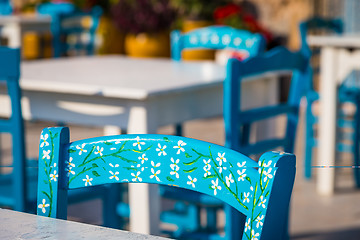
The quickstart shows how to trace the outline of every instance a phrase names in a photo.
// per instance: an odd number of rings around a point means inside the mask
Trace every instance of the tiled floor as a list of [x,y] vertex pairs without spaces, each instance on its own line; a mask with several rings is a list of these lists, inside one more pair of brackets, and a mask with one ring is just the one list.
[[[353,185],[352,172],[348,169],[337,171],[337,185],[336,194],[332,197],[321,197],[316,194],[315,189],[315,178],[310,181],[305,181],[303,175],[302,162],[302,131],[303,127],[300,124],[298,134],[298,140],[296,145],[297,165],[297,174],[292,198],[290,230],[292,239],[300,240],[341,239],[360,239],[360,190],[354,189]],[[215,118],[213,119],[189,122],[185,126],[185,136],[195,138],[219,144],[223,144],[224,140],[223,127],[223,123],[221,118]],[[96,224],[101,223],[101,210],[99,201],[94,201],[84,204],[73,205],[69,209],[71,219]],[[27,153],[29,157],[37,157],[38,141],[41,129],[48,126],[55,125],[51,123],[38,123],[27,123]],[[94,128],[74,126],[70,126],[71,140],[74,140],[102,135],[102,130],[98,128]],[[2,145],[5,150],[5,155],[10,153],[7,143],[6,138],[2,138]],[[163,127],[159,132],[165,134],[172,134],[172,127]],[[93,211],[82,211],[90,206]],[[320,171],[326,171],[325,168]],[[351,164],[351,162],[345,164]]]

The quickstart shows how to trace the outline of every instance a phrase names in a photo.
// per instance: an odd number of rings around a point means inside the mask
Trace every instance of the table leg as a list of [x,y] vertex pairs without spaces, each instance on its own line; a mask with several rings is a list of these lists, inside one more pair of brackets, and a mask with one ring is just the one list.
[[104,136],[119,135],[121,134],[121,129],[119,127],[110,125],[106,125],[105,127],[104,125]]
[[[134,183],[129,185],[130,220],[130,231],[139,233],[157,235],[159,234],[160,212],[160,201],[158,185],[140,184]],[[151,111],[144,107],[131,108],[128,130],[128,134],[147,134],[156,133],[157,128],[154,114],[151,116]]]
[[16,23],[12,23],[14,24],[11,24],[4,26],[3,30],[3,34],[8,38],[8,46],[12,48],[19,48],[21,45],[21,40],[22,42],[21,35],[21,28],[20,24]]
[[[334,166],[336,155],[336,127],[337,105],[337,82],[336,75],[338,58],[337,49],[329,47],[324,47],[321,51],[320,66],[321,64],[320,81],[320,100],[319,131],[318,165],[323,166]],[[320,195],[329,196],[334,193],[335,172],[333,168],[319,168],[317,175],[317,191]]]

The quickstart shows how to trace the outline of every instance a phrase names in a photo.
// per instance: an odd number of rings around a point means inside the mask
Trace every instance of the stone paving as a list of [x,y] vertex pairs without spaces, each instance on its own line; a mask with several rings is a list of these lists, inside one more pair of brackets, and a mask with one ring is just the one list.
[[[350,169],[345,169],[337,170],[336,189],[335,195],[331,197],[322,197],[317,195],[315,189],[315,178],[309,181],[304,180],[302,164],[303,164],[302,154],[303,148],[303,128],[300,123],[295,153],[297,156],[297,174],[292,197],[291,208],[290,229],[291,239],[301,240],[344,239],[360,239],[360,190],[354,189],[353,175]],[[223,122],[221,118],[212,118],[214,119],[192,121],[185,124],[185,136],[199,139],[223,145],[224,141]],[[101,204],[99,200],[95,200],[90,202],[73,205],[69,207],[69,219],[94,224],[101,224]],[[36,122],[31,122],[26,124],[26,129],[27,157],[37,157],[39,137],[42,128],[55,125],[54,123]],[[89,137],[93,137],[102,135],[102,129],[97,128],[74,126],[70,126],[71,141]],[[3,158],[11,153],[7,135],[2,137]],[[159,133],[166,134],[172,134],[172,126],[160,128]],[[342,161],[342,165],[351,164],[351,161]],[[91,211],[85,210],[91,207]],[[326,171],[326,169],[321,169],[321,171]]]

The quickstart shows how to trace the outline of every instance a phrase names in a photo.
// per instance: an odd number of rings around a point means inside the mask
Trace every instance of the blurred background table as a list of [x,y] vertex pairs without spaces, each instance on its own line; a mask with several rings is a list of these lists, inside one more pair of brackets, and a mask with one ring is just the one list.
[[[225,67],[211,62],[175,62],[169,59],[134,59],[118,56],[98,56],[61,59],[45,60],[22,63],[22,76],[20,82],[23,95],[23,115],[25,119],[41,120],[93,126],[105,127],[105,135],[120,134],[120,129],[126,129],[129,134],[156,133],[160,126],[170,125],[196,119],[221,116],[223,107],[223,81],[225,77]],[[131,231],[149,234],[157,234],[159,223],[159,199],[157,186],[142,184],[129,185],[130,219],[130,227]],[[268,76],[261,79],[246,79],[242,86],[242,108],[250,108],[276,103],[278,99],[278,86],[274,76]],[[257,131],[257,135],[271,134],[276,131],[274,127],[264,126],[262,130]],[[9,116],[11,108],[1,107],[0,116]]]
[[98,226],[63,220],[50,218],[4,209],[0,209],[0,239],[4,240],[17,239],[73,239],[144,239],[165,240],[165,238],[155,236],[145,235],[119,230],[112,229]]
[[[351,71],[355,69],[360,69],[360,40],[360,35],[339,35],[309,36],[307,40],[310,46],[321,47],[320,66],[320,98],[319,127],[319,140],[318,161],[317,165],[322,166],[335,166],[336,152],[336,137],[337,101],[337,88]],[[331,195],[334,193],[335,181],[335,168],[319,168],[317,175],[317,192],[322,195]]]

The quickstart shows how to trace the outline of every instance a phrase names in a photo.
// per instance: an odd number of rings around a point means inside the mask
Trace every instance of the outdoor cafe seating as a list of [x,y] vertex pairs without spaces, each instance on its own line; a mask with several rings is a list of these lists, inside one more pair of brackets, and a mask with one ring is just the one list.
[[141,238],[152,239],[316,239],[320,237],[339,240],[342,235],[356,238],[359,232],[356,207],[360,182],[359,156],[360,120],[358,106],[360,102],[359,91],[360,47],[355,12],[360,6],[355,0],[306,2],[297,0],[245,1],[122,0],[118,1],[60,0],[40,1],[0,0],[0,239],[28,238],[43,239],[49,237],[129,239]]

